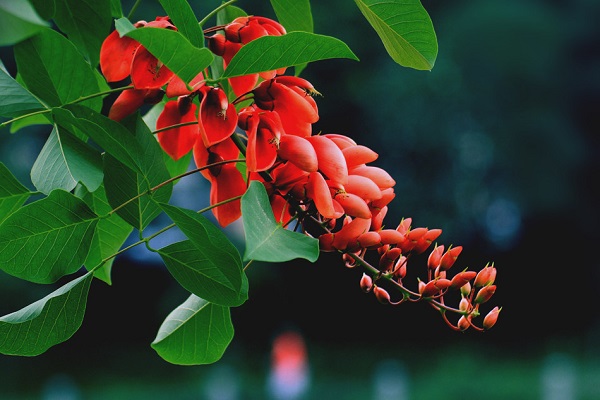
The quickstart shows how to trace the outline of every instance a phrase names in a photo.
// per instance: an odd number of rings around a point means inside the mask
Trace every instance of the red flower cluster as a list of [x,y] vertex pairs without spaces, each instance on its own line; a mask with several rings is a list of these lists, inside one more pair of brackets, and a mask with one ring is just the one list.
[[[384,228],[383,220],[394,197],[394,179],[384,170],[370,164],[379,158],[376,152],[341,134],[313,134],[312,125],[319,120],[318,107],[313,97],[318,93],[311,83],[300,77],[284,75],[285,69],[231,78],[229,82],[237,98],[231,102],[222,87],[206,84],[201,73],[191,83],[192,91],[137,42],[113,32],[103,43],[101,58],[102,71],[109,82],[131,77],[134,89],[124,91],[114,103],[108,116],[117,120],[136,111],[144,101],[161,99],[163,86],[168,99],[157,121],[158,140],[163,149],[175,160],[192,151],[196,165],[211,184],[210,199],[214,214],[221,226],[226,226],[241,217],[240,198],[251,180],[261,181],[266,187],[275,217],[282,225],[296,219],[305,233],[318,238],[321,250],[342,252],[348,268],[359,264],[367,270],[360,283],[365,291],[374,293],[378,300],[385,303],[398,304],[406,300],[425,300],[440,312],[446,322],[457,330],[465,330],[471,326],[481,330],[494,326],[500,310],[497,306],[485,318],[480,328],[472,320],[480,314],[479,307],[494,294],[496,269],[488,265],[479,273],[464,270],[450,278],[448,272],[462,250],[460,246],[444,249],[444,245],[435,245],[427,260],[427,279],[418,282],[418,290],[413,292],[404,286],[402,280],[406,278],[408,260],[414,255],[424,253],[441,234],[441,229],[412,228],[410,218],[404,219],[396,229]],[[224,31],[207,38],[209,49],[222,58],[225,67],[242,46],[258,37],[285,34],[285,29],[275,21],[262,17],[239,17],[220,29]],[[135,26],[153,26],[168,29],[176,29],[165,16],[148,23],[139,21]],[[454,308],[447,305],[443,296],[452,291],[460,294],[459,305]],[[384,285],[394,285],[402,294],[402,299],[393,302]],[[236,166],[240,153],[244,154],[248,174],[244,177]],[[375,267],[366,261],[368,251],[377,252],[379,263]],[[461,316],[456,324],[451,323],[445,314],[449,311]],[[250,105],[235,107],[242,101],[252,100]]]

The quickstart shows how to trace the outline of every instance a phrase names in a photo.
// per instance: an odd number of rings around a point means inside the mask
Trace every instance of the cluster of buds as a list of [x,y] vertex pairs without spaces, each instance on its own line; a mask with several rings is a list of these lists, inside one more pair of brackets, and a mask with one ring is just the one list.
[[[156,100],[156,90],[168,97],[157,121],[157,138],[164,151],[176,160],[192,151],[196,166],[211,185],[210,198],[213,214],[223,228],[241,217],[240,199],[253,179],[262,182],[266,188],[275,219],[285,226],[295,220],[304,233],[318,239],[321,251],[340,251],[347,267],[361,266],[365,269],[360,284],[364,291],[371,293],[382,303],[399,304],[405,301],[425,300],[441,313],[445,322],[455,329],[463,331],[471,327],[480,330],[490,329],[496,322],[500,309],[496,307],[486,315],[480,327],[472,321],[480,314],[480,305],[487,302],[494,293],[496,269],[488,265],[478,273],[465,270],[450,278],[447,271],[453,266],[463,247],[457,246],[445,250],[443,245],[435,245],[427,260],[427,280],[418,280],[418,288],[415,292],[405,287],[408,260],[414,255],[424,253],[441,234],[441,229],[411,228],[411,218],[403,219],[396,229],[385,228],[383,222],[394,196],[394,180],[385,170],[369,164],[377,160],[378,153],[339,133],[313,133],[313,125],[320,119],[315,97],[319,92],[305,79],[285,74],[285,69],[231,78],[229,83],[237,97],[231,101],[220,84],[211,85],[202,72],[188,86],[136,42],[113,32],[102,45],[101,69],[109,82],[131,77],[133,89],[125,90],[113,104],[109,117],[118,120],[134,112],[149,98]],[[239,17],[227,25],[207,29],[204,33],[220,31],[207,38],[209,50],[222,57],[225,67],[242,46],[255,39],[267,35],[285,35],[285,29],[277,22],[264,17]],[[135,26],[156,26],[167,29],[176,29],[166,16],[149,23],[139,21]],[[402,294],[399,301],[392,301],[389,293],[380,283],[386,281]],[[444,296],[453,291],[460,294],[459,305],[453,308],[447,305]],[[367,252],[377,253],[379,260],[377,267],[367,262]],[[235,164],[242,160],[247,164],[245,176]],[[455,312],[459,319],[456,323],[450,322],[447,312]]]

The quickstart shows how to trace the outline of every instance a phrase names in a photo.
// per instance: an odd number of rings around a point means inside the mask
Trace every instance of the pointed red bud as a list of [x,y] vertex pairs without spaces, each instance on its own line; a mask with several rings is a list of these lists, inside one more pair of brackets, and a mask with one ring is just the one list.
[[314,148],[318,159],[318,169],[331,181],[344,185],[348,182],[348,171],[345,159],[342,152],[336,144],[328,138],[323,136],[311,136],[306,139],[310,141]]
[[347,183],[344,185],[346,192],[355,194],[356,195],[367,201],[378,200],[382,198],[382,192],[379,188],[373,181],[368,178],[358,175],[354,175],[352,174],[348,176]]
[[502,309],[497,306],[496,306],[486,315],[483,321],[483,328],[487,330],[488,329],[492,328],[496,323],[498,318],[499,313]]
[[464,297],[460,299],[459,306],[459,310],[463,312],[468,312],[470,307],[470,304],[468,298]]
[[490,299],[493,295],[495,293],[496,287],[495,285],[490,285],[484,287],[480,289],[475,298],[474,303],[476,304],[480,304],[484,303]]
[[496,274],[496,268],[492,266],[487,266],[480,270],[475,279],[474,284],[475,287],[481,287],[493,284],[495,280]]
[[458,289],[462,287],[466,284],[476,276],[476,272],[474,271],[464,271],[455,275],[452,279],[452,283],[450,287],[450,289]]
[[440,268],[447,270],[454,264],[462,250],[462,246],[455,246],[457,247],[449,248],[446,252],[442,257],[440,261]]
[[349,169],[349,173],[364,176],[370,179],[378,185],[382,189],[390,188],[394,186],[396,182],[386,171],[378,167],[362,165],[355,167]]
[[279,147],[278,154],[281,159],[286,160],[294,164],[301,169],[308,172],[316,172],[318,169],[318,162],[317,155],[313,146],[308,140],[302,137],[294,135],[282,135],[279,142]]
[[365,146],[359,145],[344,148],[342,151],[346,160],[348,168],[366,164],[374,161],[378,158],[378,154],[369,148]]
[[355,217],[369,219],[372,217],[371,212],[367,204],[363,199],[356,195],[351,193],[338,193],[334,198],[343,208],[345,213],[350,216]]
[[378,301],[383,304],[389,304],[391,300],[390,301],[390,296],[388,292],[384,289],[380,287],[374,285],[373,290],[373,291]]
[[440,263],[441,257],[444,251],[444,245],[439,245],[441,246],[436,246],[431,252],[428,258],[427,264],[429,268],[434,270],[438,267]]
[[362,277],[360,281],[360,286],[362,290],[366,293],[367,293],[371,290],[373,286],[373,282],[372,278],[368,275],[364,273],[363,273]]
[[465,331],[471,326],[469,321],[470,317],[462,316],[461,316],[458,322],[458,327],[461,331]]

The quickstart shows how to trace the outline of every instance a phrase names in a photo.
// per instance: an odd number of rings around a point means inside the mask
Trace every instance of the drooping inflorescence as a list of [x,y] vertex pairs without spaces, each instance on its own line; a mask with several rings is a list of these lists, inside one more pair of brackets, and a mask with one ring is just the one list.
[[[378,153],[346,136],[335,133],[313,133],[313,125],[320,117],[314,96],[320,94],[309,81],[300,77],[286,74],[286,68],[229,78],[227,82],[234,96],[228,96],[222,80],[210,78],[209,71],[202,71],[189,83],[184,82],[134,39],[112,32],[103,43],[100,60],[101,69],[108,82],[130,79],[132,88],[123,91],[111,106],[108,117],[118,121],[134,113],[144,104],[155,104],[166,98],[164,107],[157,120],[157,138],[164,151],[176,160],[191,152],[198,168],[211,185],[210,200],[212,205],[224,203],[212,209],[219,224],[224,227],[241,218],[240,198],[251,181],[261,181],[267,190],[275,219],[285,226],[295,220],[304,233],[318,239],[320,251],[340,251],[347,267],[360,266],[365,270],[359,285],[366,293],[373,293],[380,302],[394,305],[409,301],[426,301],[441,314],[445,322],[454,329],[463,331],[471,327],[478,330],[490,329],[496,322],[500,308],[495,306],[478,325],[474,321],[481,313],[480,307],[494,295],[496,270],[493,264],[488,264],[479,272],[464,270],[453,275],[449,272],[462,250],[461,246],[444,247],[435,243],[443,231],[412,226],[412,218],[404,218],[395,229],[385,227],[383,221],[394,196],[394,180],[388,172],[370,164],[377,160]],[[204,32],[218,32],[206,37],[208,49],[222,58],[224,69],[243,45],[262,36],[287,34],[285,28],[273,19],[257,16],[238,17],[227,25],[210,28]],[[432,248],[423,269],[422,278],[418,278],[415,290],[406,286],[408,264],[416,256]],[[177,30],[168,17],[158,17],[152,22],[139,21],[135,25]],[[245,174],[234,164],[222,161],[239,159],[245,157]],[[398,300],[392,300],[389,288],[395,288],[401,295]],[[458,304],[449,306],[448,295],[457,294]],[[374,253],[378,261],[374,264],[368,261]],[[453,322],[447,313],[455,313],[457,321]]]

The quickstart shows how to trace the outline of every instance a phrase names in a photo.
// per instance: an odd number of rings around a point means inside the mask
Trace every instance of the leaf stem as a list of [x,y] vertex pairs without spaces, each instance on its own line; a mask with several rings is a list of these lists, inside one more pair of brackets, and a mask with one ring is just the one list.
[[141,0],[136,0],[136,2],[135,2],[127,16],[128,19],[132,19],[131,18],[134,14],[136,10],[141,3]]
[[204,17],[199,23],[200,27],[202,27],[207,21],[221,10],[230,5],[236,2],[238,0],[231,0],[222,4],[216,8]]
[[0,129],[4,128],[4,127],[9,125],[12,123],[25,118],[36,115],[39,115],[51,112],[51,109],[43,109],[45,110],[41,110],[26,114],[16,117],[10,120],[4,122],[0,124]]
[[180,179],[184,177],[209,168],[215,166],[229,163],[244,162],[246,159],[241,158],[239,159],[235,159],[219,161],[202,167],[196,168],[178,175],[167,180],[135,196],[111,210],[105,217],[107,217],[113,214],[120,209],[126,206],[132,202],[159,189],[164,186],[170,183]]
[[185,122],[172,125],[161,128],[154,131],[151,133],[155,134],[172,129],[191,125],[198,124],[198,122],[196,121],[192,121],[188,122]]
[[132,89],[135,87],[132,85],[126,85],[128,86],[123,86],[92,94],[87,96],[81,97],[77,99],[64,104],[63,106],[68,105],[79,103],[93,98],[113,93],[130,89]]

